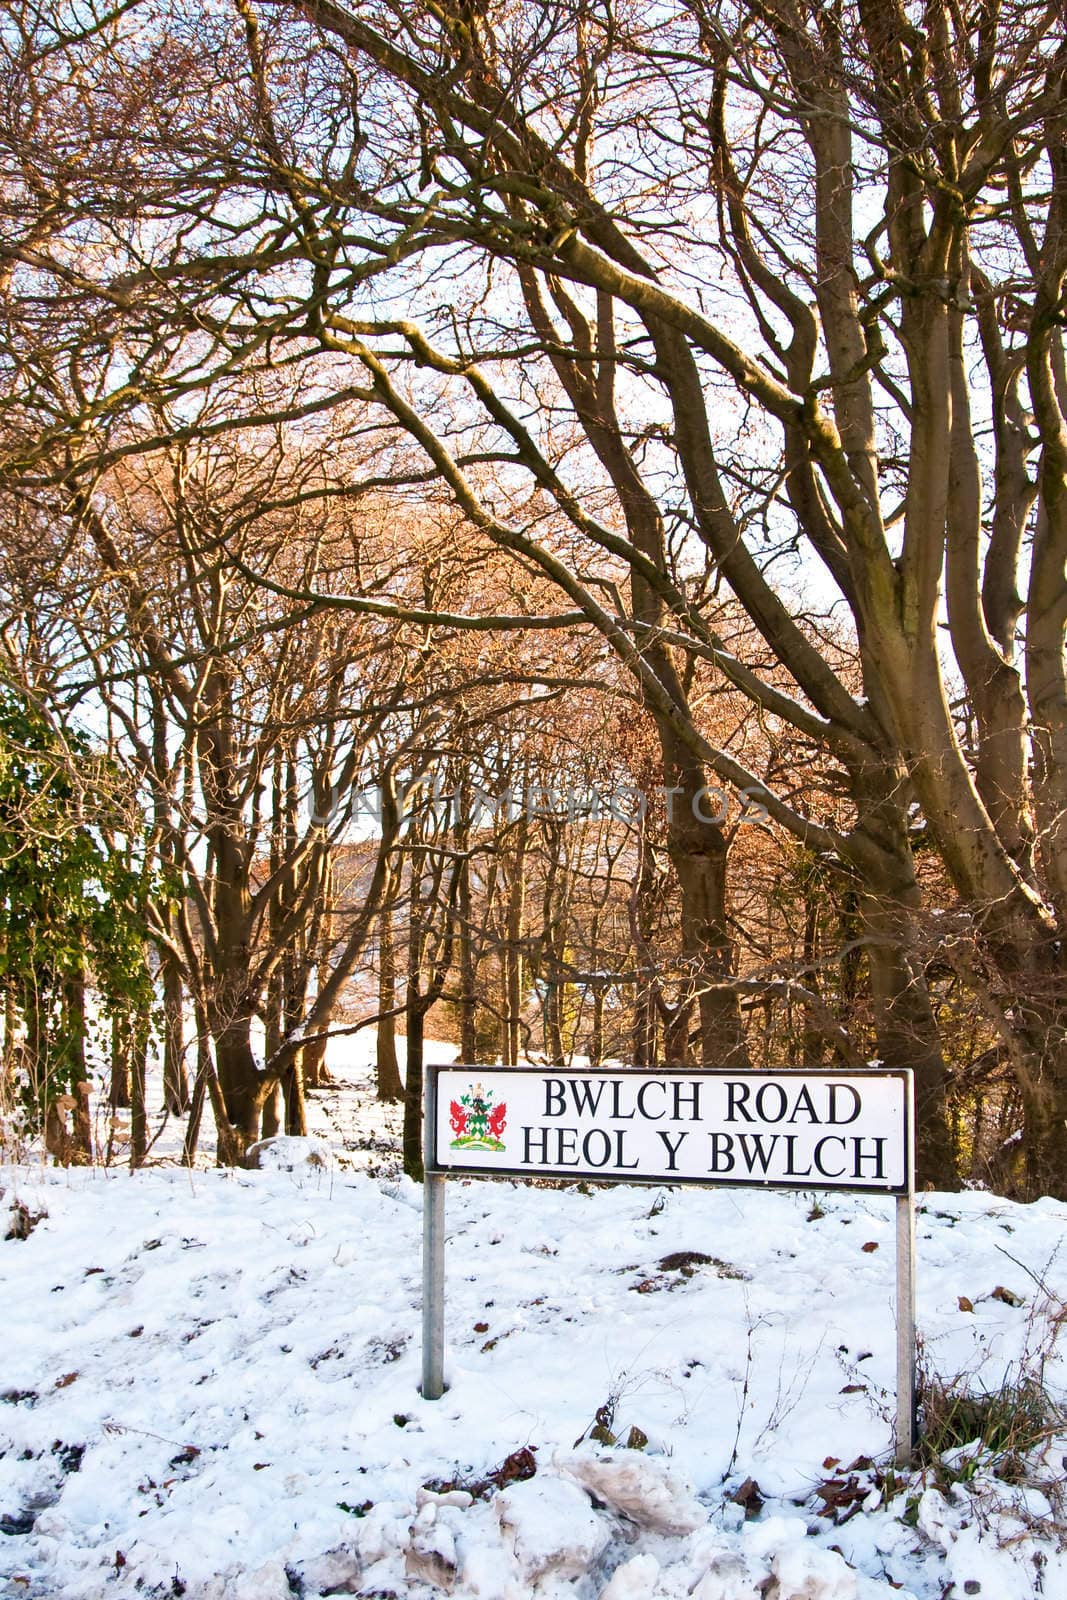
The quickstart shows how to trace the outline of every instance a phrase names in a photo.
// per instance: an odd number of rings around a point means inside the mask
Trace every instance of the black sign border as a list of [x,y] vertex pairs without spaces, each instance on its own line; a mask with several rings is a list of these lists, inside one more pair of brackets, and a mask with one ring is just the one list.
[[[759,1069],[693,1068],[638,1069],[616,1068],[565,1070],[537,1067],[504,1067],[500,1065],[472,1065],[460,1061],[427,1063],[424,1068],[424,1169],[427,1177],[466,1177],[528,1182],[543,1179],[576,1183],[585,1182],[662,1187],[736,1188],[749,1191],[852,1193],[906,1197],[913,1192],[915,1171],[914,1122],[914,1071],[910,1068],[883,1069],[775,1068]],[[544,1077],[603,1078],[629,1075],[669,1079],[720,1078],[761,1080],[772,1076],[835,1079],[903,1080],[904,1089],[905,1174],[901,1185],[849,1184],[803,1179],[791,1184],[771,1179],[739,1179],[714,1175],[704,1178],[690,1177],[618,1175],[601,1171],[576,1173],[574,1168],[485,1168],[439,1163],[437,1156],[438,1078],[445,1071],[470,1071],[486,1077],[502,1073],[528,1072]]]

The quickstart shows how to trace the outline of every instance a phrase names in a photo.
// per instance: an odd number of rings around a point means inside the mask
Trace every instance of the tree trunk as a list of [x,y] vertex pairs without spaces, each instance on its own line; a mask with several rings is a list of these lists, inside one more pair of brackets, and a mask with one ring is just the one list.
[[866,949],[878,1056],[887,1068],[912,1068],[914,1076],[916,1127],[916,1158],[919,1182],[931,1187],[954,1189],[958,1181],[955,1153],[947,1115],[947,1074],[916,933],[916,919],[922,906],[907,831],[907,815],[892,785],[892,772],[887,767],[862,790],[860,819],[852,843],[873,846],[866,859],[865,881],[857,896],[857,912]]
[[130,1046],[130,1097],[131,1119],[130,1162],[131,1169],[139,1168],[144,1162],[147,1152],[146,1069],[147,1063],[148,1026],[140,1017],[133,1025]]
[[561,1071],[566,1065],[566,1049],[563,1024],[564,1002],[564,987],[554,956],[549,953],[550,969],[557,974],[548,979],[543,1004],[545,1024],[546,1050],[551,1066]]
[[410,1177],[420,1182],[424,1175],[422,1132],[424,1058],[424,1027],[425,1015],[420,996],[410,997],[406,1013],[406,1059],[402,1150],[404,1171]]
[[518,1064],[521,1052],[521,1019],[524,982],[524,966],[522,945],[525,903],[525,862],[528,826],[527,819],[524,814],[516,825],[515,848],[511,858],[506,917],[505,972],[505,1065],[514,1067]]
[[204,1103],[207,1092],[208,1074],[214,1070],[210,1058],[210,1045],[206,1027],[198,1015],[197,1030],[197,1069],[193,1086],[187,1124],[183,1144],[182,1164],[189,1167],[194,1165],[200,1133]]
[[109,1102],[112,1110],[127,1109],[130,1105],[130,1063],[128,1041],[120,1017],[116,1015],[111,1020],[111,1057]]
[[77,1154],[76,1159],[82,1164],[91,1164],[93,1159],[93,1132],[90,1106],[92,1090],[88,1081],[83,1079],[75,1085],[76,1103],[73,1109],[73,1142]]
[[[1030,1201],[1045,1195],[1067,1197],[1067,1012],[1060,1000],[1063,982],[1059,950],[1051,941],[1045,947],[1020,953],[1005,986],[1011,998],[1012,1038],[1009,1052],[1019,1087],[1024,1120],[1024,1190],[1018,1197]],[[1002,953],[1002,969],[1013,959]]]
[[914,948],[910,917],[888,898],[863,894],[860,907],[866,941],[878,1055],[886,1068],[911,1068],[914,1076],[917,1177],[922,1186],[945,1189],[958,1187],[955,1151],[948,1122],[946,1100],[947,1076],[924,973]]
[[91,1164],[93,1156],[92,1126],[89,1108],[91,1089],[87,1075],[85,1049],[87,1033],[84,972],[80,971],[66,983],[64,997],[65,1027],[72,1058],[70,1077],[74,1102],[72,1109],[72,1160],[78,1164]]
[[729,983],[733,973],[733,950],[727,920],[727,844],[715,795],[707,795],[705,769],[661,727],[660,736],[665,754],[665,770],[672,803],[668,807],[668,850],[681,893],[682,956],[688,972],[688,987],[698,1006],[700,1025],[700,1064],[709,1067],[743,1067],[749,1064],[738,995]]
[[[265,1027],[265,1053],[267,1061],[272,1060],[281,1045],[284,1034],[283,997],[282,979],[279,965],[272,973],[267,985]],[[276,1081],[268,1090],[263,1102],[260,1124],[260,1138],[275,1137],[282,1130],[283,1114],[283,1095],[281,1081]]]
[[[322,872],[322,880],[319,893],[322,906],[321,921],[315,946],[316,999],[327,983],[331,970],[331,958],[336,947],[334,937],[335,915],[335,868],[332,855],[327,852]],[[321,1019],[316,1030],[322,1032],[323,1036],[306,1045],[303,1052],[303,1085],[305,1089],[317,1089],[333,1084],[335,1080],[326,1062],[329,1041],[327,1036],[333,1020],[333,1008]]]
[[175,1115],[183,1115],[189,1107],[189,1087],[184,1055],[184,1040],[183,989],[181,973],[175,960],[165,951],[162,956],[164,1020],[164,1058],[163,1091],[165,1109]]
[[231,1131],[231,1137],[225,1141],[228,1150],[235,1150],[241,1159],[248,1145],[257,1141],[260,1135],[262,1106],[269,1087],[262,1079],[257,1068],[251,1041],[251,1015],[240,1014],[227,1019],[213,1030],[218,1079],[225,1116]]
[[280,1079],[268,1090],[263,1103],[260,1132],[262,1138],[274,1137],[282,1130],[283,1088]]
[[[1067,1092],[1062,1059],[1052,1064],[1049,1051],[1042,1063],[1043,1075],[1037,1082],[1024,1089],[1022,1097],[1025,1121],[1025,1166],[1026,1190],[1019,1198],[1031,1201],[1045,1195],[1063,1198],[1067,1193],[1067,1138],[1064,1131],[1067,1126]],[[1064,1047],[1061,1041],[1060,1052],[1062,1057]]]
[[308,1131],[304,1088],[303,1051],[297,1053],[291,1065],[286,1070],[283,1080],[283,1087],[285,1107],[285,1130],[288,1135],[306,1136]]
[[391,907],[383,910],[379,918],[379,974],[378,997],[379,1018],[376,1046],[376,1072],[377,1096],[380,1101],[395,1103],[404,1099],[404,1086],[399,1073],[396,1048],[396,967],[392,911]]
[[852,836],[852,845],[870,847],[864,858],[864,882],[857,894],[857,913],[866,950],[878,1056],[887,1068],[912,1068],[914,1076],[916,1127],[916,1157],[919,1181],[929,1187],[954,1188],[957,1183],[956,1158],[947,1115],[947,1073],[916,935],[916,918],[922,906],[907,831],[907,815],[892,785],[892,772],[888,766],[879,774],[870,776],[860,792],[860,821]]
[[634,996],[633,1031],[634,1067],[645,1070],[655,1069],[657,1063],[657,1035],[658,1019],[655,990],[656,984],[653,962],[655,872],[646,821],[642,819],[639,847],[639,864],[629,908],[632,938],[635,951],[637,971]]
[[20,1048],[17,1037],[18,1021],[17,1003],[14,982],[9,974],[4,984],[4,1028],[2,1086],[5,1105],[13,1087],[15,1067]]
[[[803,938],[803,963],[805,987],[817,994],[819,989],[820,923],[820,904],[819,881],[814,868],[804,873],[803,892],[804,919]],[[801,1058],[805,1066],[818,1067],[823,1063],[826,1044],[826,1030],[820,1027],[815,1007],[806,1002],[804,1009],[805,1019],[802,1036]]]
[[[467,1063],[475,1063],[478,1054],[476,974],[472,930],[472,903],[469,859],[461,864],[458,894],[458,933],[460,1060]],[[469,814],[469,798],[464,790],[461,801],[464,818]],[[466,849],[470,838],[464,833],[461,847]]]
[[329,1041],[327,1035],[333,1017],[327,1016],[320,1024],[323,1036],[315,1039],[305,1045],[302,1052],[302,1076],[305,1089],[315,1089],[327,1087],[335,1082],[333,1075],[326,1065],[326,1055]]
[[667,1012],[663,1032],[663,1044],[665,1065],[674,1068],[691,1065],[690,1036],[692,1021],[693,1004],[691,999],[683,999]]
[[604,1024],[605,992],[603,986],[598,983],[593,986],[592,1001],[592,1022],[589,1049],[589,1062],[592,1069],[599,1069],[604,1055]]
[[84,971],[79,971],[76,976],[69,978],[64,985],[63,1000],[65,1043],[69,1053],[70,1067],[69,1080],[72,1086],[86,1080],[85,1040],[87,1032],[85,1006],[85,994]]

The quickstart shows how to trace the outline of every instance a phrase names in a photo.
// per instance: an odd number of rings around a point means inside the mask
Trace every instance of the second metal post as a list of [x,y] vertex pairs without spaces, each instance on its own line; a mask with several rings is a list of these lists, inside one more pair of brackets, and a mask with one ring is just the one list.
[[445,1178],[426,1175],[423,1186],[422,1355],[422,1394],[424,1399],[437,1400],[444,1394],[444,1296]]
[[915,1443],[916,1401],[915,1382],[915,1275],[914,1266],[915,1226],[914,1193],[910,1192],[896,1197],[896,1335],[897,1357],[895,1443],[895,1459],[898,1466],[906,1467],[911,1464]]

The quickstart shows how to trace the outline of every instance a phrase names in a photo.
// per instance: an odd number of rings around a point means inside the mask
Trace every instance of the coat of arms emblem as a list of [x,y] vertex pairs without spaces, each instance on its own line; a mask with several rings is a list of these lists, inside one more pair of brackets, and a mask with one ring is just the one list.
[[501,1137],[506,1127],[506,1102],[493,1106],[493,1091],[478,1083],[469,1087],[466,1093],[450,1103],[450,1126],[455,1136],[451,1142],[451,1149],[481,1149],[502,1152],[506,1147]]

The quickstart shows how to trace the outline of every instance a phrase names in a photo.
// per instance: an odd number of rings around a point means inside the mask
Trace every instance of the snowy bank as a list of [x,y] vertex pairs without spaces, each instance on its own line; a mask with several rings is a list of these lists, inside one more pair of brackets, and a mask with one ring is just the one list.
[[[5,1314],[0,1403],[0,1593],[77,1600],[142,1595],[251,1600],[330,1594],[599,1600],[869,1600],[907,1591],[921,1600],[981,1593],[1002,1600],[1067,1592],[1067,1563],[1054,1529],[1065,1439],[1054,1439],[1008,1484],[972,1462],[960,1484],[928,1471],[907,1482],[878,1470],[889,1455],[894,1350],[892,1201],[731,1191],[547,1188],[456,1182],[448,1185],[448,1393],[436,1403],[418,1396],[419,1188],[295,1161],[289,1171],[0,1171],[0,1281]],[[1043,1350],[1045,1385],[1056,1395],[1067,1389],[1055,1318],[1067,1300],[1066,1207],[1046,1200],[1028,1208],[976,1194],[921,1197],[919,1223],[919,1323],[930,1365],[989,1388]]]

